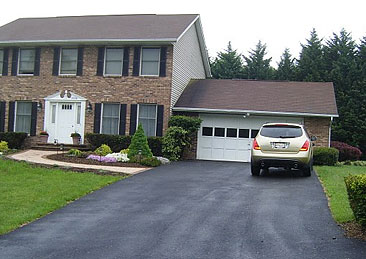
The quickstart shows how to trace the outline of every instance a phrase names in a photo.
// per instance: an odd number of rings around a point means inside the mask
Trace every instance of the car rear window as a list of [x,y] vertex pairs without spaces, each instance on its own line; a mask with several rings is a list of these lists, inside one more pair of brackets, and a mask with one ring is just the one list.
[[303,132],[301,128],[301,127],[289,125],[269,125],[263,127],[260,132],[260,135],[265,137],[282,138],[293,138],[302,136]]

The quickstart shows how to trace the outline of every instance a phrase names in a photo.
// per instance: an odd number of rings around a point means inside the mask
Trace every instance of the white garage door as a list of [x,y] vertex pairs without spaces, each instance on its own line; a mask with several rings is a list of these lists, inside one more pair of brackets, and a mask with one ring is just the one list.
[[253,138],[255,137],[259,129],[264,123],[273,122],[277,122],[281,123],[287,122],[303,124],[303,119],[294,117],[275,117],[253,116],[244,117],[241,115],[227,115],[201,114],[200,117],[203,121],[200,129],[198,133],[197,154],[197,159],[208,160],[234,161],[249,162],[250,160],[250,152]]

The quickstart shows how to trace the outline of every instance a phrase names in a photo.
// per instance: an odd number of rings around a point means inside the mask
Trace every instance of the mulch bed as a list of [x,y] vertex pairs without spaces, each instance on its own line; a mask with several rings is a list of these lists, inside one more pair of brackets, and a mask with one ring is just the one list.
[[348,222],[339,224],[343,229],[345,232],[345,236],[349,238],[354,238],[366,241],[366,230],[362,230],[362,228],[357,222],[353,221],[352,222]]
[[146,168],[146,167],[141,165],[137,163],[121,163],[123,162],[110,163],[102,162],[90,159],[83,158],[81,157],[69,156],[65,153],[66,154],[61,153],[63,154],[56,154],[48,155],[47,157],[48,159],[60,161],[64,162],[80,164],[97,165],[110,166],[127,167]]

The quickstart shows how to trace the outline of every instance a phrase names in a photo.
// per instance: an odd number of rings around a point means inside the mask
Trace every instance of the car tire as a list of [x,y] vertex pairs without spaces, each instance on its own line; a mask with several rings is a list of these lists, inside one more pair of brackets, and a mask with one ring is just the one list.
[[303,168],[303,176],[308,177],[310,177],[313,169],[313,162],[311,159],[310,163]]
[[251,166],[251,172],[252,176],[259,176],[260,174],[260,167],[256,166],[252,163]]

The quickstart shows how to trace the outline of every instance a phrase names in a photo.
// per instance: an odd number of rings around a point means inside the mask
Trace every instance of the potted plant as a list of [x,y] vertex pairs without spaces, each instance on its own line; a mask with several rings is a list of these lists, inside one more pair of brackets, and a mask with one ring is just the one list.
[[81,135],[79,133],[75,132],[71,134],[71,136],[73,140],[73,145],[80,145],[80,143]]
[[47,143],[48,141],[49,133],[48,135],[47,131],[42,131],[41,130],[40,135],[39,139],[40,137],[40,142],[43,143]]

